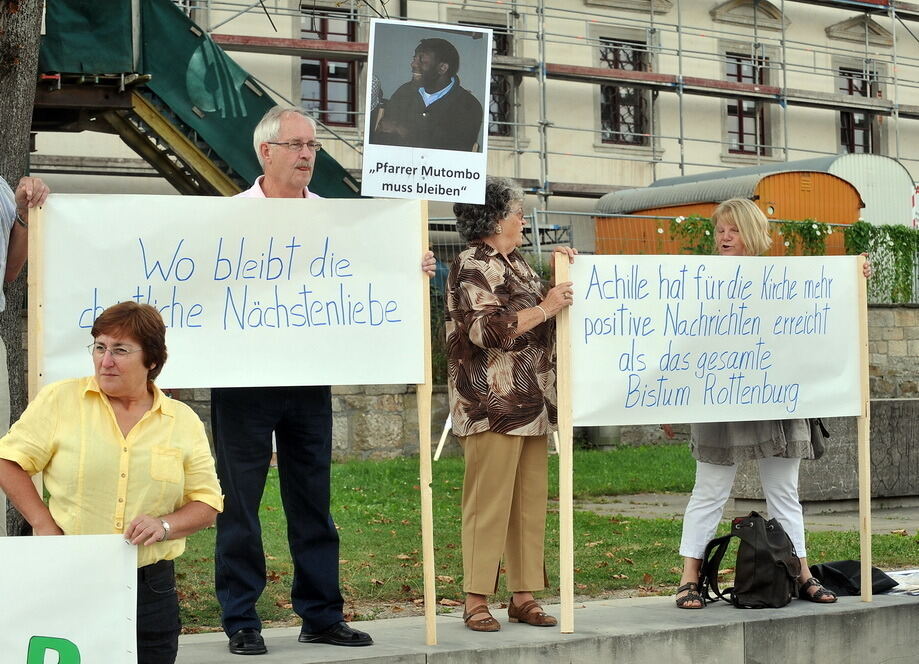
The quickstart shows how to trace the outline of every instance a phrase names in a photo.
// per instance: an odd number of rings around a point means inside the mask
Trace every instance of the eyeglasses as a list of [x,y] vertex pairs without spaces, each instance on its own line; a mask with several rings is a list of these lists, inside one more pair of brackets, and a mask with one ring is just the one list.
[[278,142],[266,141],[267,144],[274,145],[283,146],[289,149],[290,151],[300,153],[305,146],[312,152],[318,152],[322,147],[322,142],[314,141],[305,142],[297,140],[293,141]]
[[513,209],[508,212],[508,215],[516,215],[520,217],[522,220],[525,216],[525,213],[522,207],[517,209]]
[[137,352],[141,351],[143,349],[133,349],[122,346],[114,346],[110,348],[104,344],[95,342],[88,345],[87,347],[91,354],[96,357],[103,357],[107,351],[114,357],[112,358],[120,359]]

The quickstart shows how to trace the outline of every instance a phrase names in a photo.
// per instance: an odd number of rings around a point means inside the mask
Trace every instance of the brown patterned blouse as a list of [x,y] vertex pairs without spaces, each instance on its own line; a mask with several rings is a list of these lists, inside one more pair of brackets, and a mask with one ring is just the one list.
[[453,260],[447,283],[446,322],[449,392],[453,432],[460,437],[487,431],[512,435],[535,436],[550,433],[557,421],[555,373],[555,325],[554,318],[515,338],[518,311],[535,306],[541,302],[548,288],[515,249],[507,259],[494,249],[481,241],[474,241]]

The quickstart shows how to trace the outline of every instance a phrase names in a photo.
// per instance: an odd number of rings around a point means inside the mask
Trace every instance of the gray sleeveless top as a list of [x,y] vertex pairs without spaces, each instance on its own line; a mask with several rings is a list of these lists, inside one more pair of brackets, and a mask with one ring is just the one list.
[[791,458],[814,459],[808,421],[803,419],[787,420],[755,421],[691,424],[691,450],[695,460],[718,465],[733,465],[744,461],[776,456]]

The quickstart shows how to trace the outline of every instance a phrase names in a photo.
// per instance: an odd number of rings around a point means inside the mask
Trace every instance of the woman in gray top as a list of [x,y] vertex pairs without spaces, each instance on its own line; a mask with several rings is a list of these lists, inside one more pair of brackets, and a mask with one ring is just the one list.
[[[808,422],[802,419],[786,420],[710,423],[691,425],[691,449],[697,464],[695,485],[684,516],[680,553],[685,560],[676,599],[678,608],[699,609],[704,607],[699,586],[699,575],[706,544],[714,536],[732,487],[738,463],[756,459],[770,517],[778,520],[789,536],[801,560],[801,573],[798,579],[800,597],[818,603],[833,603],[837,597],[810,574],[806,557],[803,516],[797,490],[800,459],[814,459]],[[725,256],[756,256],[767,252],[772,242],[767,218],[751,200],[736,198],[721,203],[713,213],[717,254]],[[672,427],[664,425],[665,434],[672,438]],[[865,276],[871,269],[866,265]]]

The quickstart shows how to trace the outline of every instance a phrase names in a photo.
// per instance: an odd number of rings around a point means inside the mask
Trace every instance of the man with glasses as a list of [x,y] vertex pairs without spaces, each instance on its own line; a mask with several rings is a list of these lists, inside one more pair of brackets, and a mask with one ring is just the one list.
[[[218,516],[215,563],[215,586],[231,654],[255,655],[267,652],[255,606],[266,584],[266,569],[258,512],[272,454],[272,432],[276,437],[281,496],[287,518],[288,536],[294,569],[291,597],[294,611],[304,620],[299,642],[351,646],[372,645],[371,636],[344,623],[343,600],[339,587],[339,537],[329,511],[332,419],[330,386],[295,386],[291,387],[221,388],[212,389],[212,420],[218,475],[225,494],[224,512]],[[320,144],[316,139],[315,123],[298,108],[273,107],[254,129],[254,145],[264,172],[241,197],[264,198],[320,198],[308,189]],[[430,251],[423,258],[422,268],[431,275],[436,264]]]
[[[27,256],[28,225],[30,209],[43,204],[49,192],[49,188],[41,179],[32,177],[22,177],[14,190],[0,177],[0,274],[4,274],[4,282],[9,283],[16,279],[24,266]],[[9,390],[8,370],[5,345],[0,340],[0,433],[5,433],[8,428],[11,412]],[[5,534],[5,499],[0,492],[0,516],[4,516],[0,523],[0,535]],[[5,310],[6,302],[2,288],[0,288],[0,312]]]

